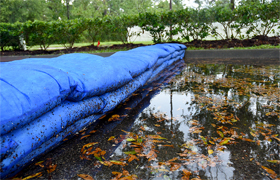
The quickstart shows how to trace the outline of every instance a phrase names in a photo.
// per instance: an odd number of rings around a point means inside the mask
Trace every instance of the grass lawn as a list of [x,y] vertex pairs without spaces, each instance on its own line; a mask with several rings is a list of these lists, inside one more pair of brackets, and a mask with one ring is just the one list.
[[[111,46],[115,44],[124,44],[120,41],[109,41],[107,42],[100,42],[100,46]],[[57,48],[60,49],[65,47],[61,44],[54,44],[49,46],[48,50],[52,49],[53,50]],[[74,47],[78,47],[87,46],[91,45],[93,43],[76,43],[75,42]],[[136,42],[132,42],[135,44],[155,44],[151,41],[134,41]],[[39,50],[40,48],[40,46],[33,46],[28,48],[30,50]],[[97,43],[97,41],[95,44],[96,47]]]

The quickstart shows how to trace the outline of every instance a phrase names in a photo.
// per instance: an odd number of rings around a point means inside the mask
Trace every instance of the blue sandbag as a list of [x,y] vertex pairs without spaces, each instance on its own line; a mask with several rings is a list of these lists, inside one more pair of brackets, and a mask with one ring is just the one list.
[[175,51],[179,49],[177,48],[176,48],[173,46],[171,46],[167,44],[157,44],[153,46],[161,48],[170,53],[170,54],[175,52]]
[[100,96],[100,97],[106,104],[105,108],[101,111],[104,113],[113,109],[135,91],[139,88],[144,85],[151,76],[153,72],[152,69],[150,69],[139,76],[133,81],[129,83],[123,87],[118,89],[115,91],[108,93],[104,94],[106,95]]
[[52,109],[63,101],[64,101],[71,91],[70,87],[71,79],[66,73],[58,69],[48,66],[32,64],[25,65],[21,64],[2,63],[1,66],[2,69],[0,81],[0,89],[1,93],[0,100],[1,107],[0,111],[1,127],[1,135],[6,133],[31,121]]
[[145,71],[149,68],[149,63],[148,63],[144,61],[140,61],[137,59],[130,57],[125,56],[125,55],[121,57],[112,55],[112,56],[105,59],[106,61],[110,61],[111,65],[113,66],[117,65],[122,67],[123,68],[128,71],[133,78],[139,75]]
[[7,113],[1,116],[1,158],[3,157],[1,167],[4,172],[0,177],[5,177],[10,173],[23,165],[46,150],[52,148],[57,144],[61,143],[64,137],[79,130],[98,119],[100,116],[114,108],[147,82],[151,82],[156,76],[160,72],[171,64],[184,56],[185,47],[177,44],[170,44],[166,45],[157,45],[137,48],[129,51],[117,53],[107,58],[86,54],[70,54],[48,59],[28,59],[6,63],[1,63],[5,68],[5,72],[1,74],[1,96],[0,103],[7,104],[5,111],[10,112],[14,110],[15,114],[10,115]]
[[[80,53],[73,53],[60,56],[55,58],[43,59],[39,61],[37,60],[33,62],[42,65],[47,65],[61,70],[67,73],[75,82],[71,85],[72,93],[68,95],[67,100],[75,101],[79,101],[96,95],[100,95],[112,91],[117,88],[122,86],[128,82],[132,80],[132,78],[128,71],[124,69],[120,66],[112,65],[110,61],[103,61],[105,58],[95,55]],[[20,61],[14,61],[11,63],[22,64],[32,61],[32,59],[28,59]]]
[[[144,51],[140,48],[142,47],[140,47],[127,51],[123,51],[117,52],[110,56],[111,57],[113,57],[117,59],[127,58],[131,58],[141,62],[147,63],[148,67],[150,68],[154,66],[154,65],[157,61],[159,57],[159,55],[158,55],[160,52],[165,52],[165,51],[158,49],[156,50],[161,51],[157,53],[148,53],[148,51]],[[169,55],[168,53],[167,55]],[[166,57],[165,55],[164,57]]]
[[[28,124],[21,128],[19,128],[7,134],[1,136],[0,139],[1,144],[7,144],[4,142],[11,142],[9,141],[17,142],[20,146],[21,151],[17,149],[17,159],[20,159],[25,156],[33,150],[36,149],[43,143],[52,137],[55,136],[68,126],[73,124],[77,121],[93,114],[99,113],[104,107],[103,101],[97,96],[83,101],[77,102],[72,102],[66,101],[54,109],[45,114]],[[11,159],[15,162],[14,158]]]

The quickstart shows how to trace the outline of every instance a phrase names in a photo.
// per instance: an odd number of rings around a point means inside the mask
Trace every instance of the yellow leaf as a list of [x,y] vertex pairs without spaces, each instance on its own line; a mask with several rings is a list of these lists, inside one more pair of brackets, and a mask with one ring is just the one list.
[[230,139],[224,138],[226,139],[224,139],[218,144],[223,145],[228,143]]
[[209,149],[208,152],[209,155],[213,154],[213,150]]
[[252,132],[249,133],[254,137],[257,137],[255,136],[257,135]]
[[223,139],[224,135],[221,131],[217,131],[217,132]]
[[119,161],[114,160],[110,160],[110,162],[116,165],[120,165],[123,166],[127,165],[127,163]]
[[160,125],[159,124],[155,124],[156,127],[160,127]]
[[78,174],[76,175],[84,179],[85,180],[94,180],[90,175],[84,174]]
[[115,136],[112,136],[107,140],[110,141],[116,138],[115,137]]
[[280,160],[267,160],[268,162],[280,164]]
[[23,180],[27,180],[35,177],[39,177],[42,176],[42,172],[38,172],[40,173],[37,173],[33,175],[28,176],[22,179]]

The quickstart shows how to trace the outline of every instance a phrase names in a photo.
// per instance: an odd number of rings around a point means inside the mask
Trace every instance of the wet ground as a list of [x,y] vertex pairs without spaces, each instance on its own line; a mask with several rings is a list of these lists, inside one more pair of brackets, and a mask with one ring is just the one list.
[[246,62],[235,64],[236,61],[215,63],[205,60],[185,63],[177,63],[173,69],[163,72],[157,81],[142,88],[124,103],[91,126],[79,132],[71,139],[67,140],[60,146],[36,160],[21,172],[17,177],[29,177],[34,174],[36,179],[95,179],[182,179],[190,179],[194,178],[201,179],[225,180],[234,179],[262,179],[266,180],[280,178],[280,90],[280,65],[270,65],[266,63],[256,66],[250,65]]

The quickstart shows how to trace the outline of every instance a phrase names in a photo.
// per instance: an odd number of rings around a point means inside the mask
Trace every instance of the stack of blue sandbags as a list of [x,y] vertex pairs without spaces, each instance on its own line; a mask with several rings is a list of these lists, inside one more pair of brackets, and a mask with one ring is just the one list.
[[109,111],[113,109],[131,95],[132,93],[145,84],[153,81],[156,75],[176,61],[184,57],[186,46],[179,44],[168,43],[136,48],[128,51],[117,52],[109,57],[104,58],[96,55],[78,53],[62,55],[55,58],[31,58],[18,61],[6,62],[1,62],[0,85],[1,92],[0,101],[1,107],[0,111],[1,123],[1,178],[7,177],[17,172],[36,157],[60,143],[65,138],[74,134],[95,121]]

